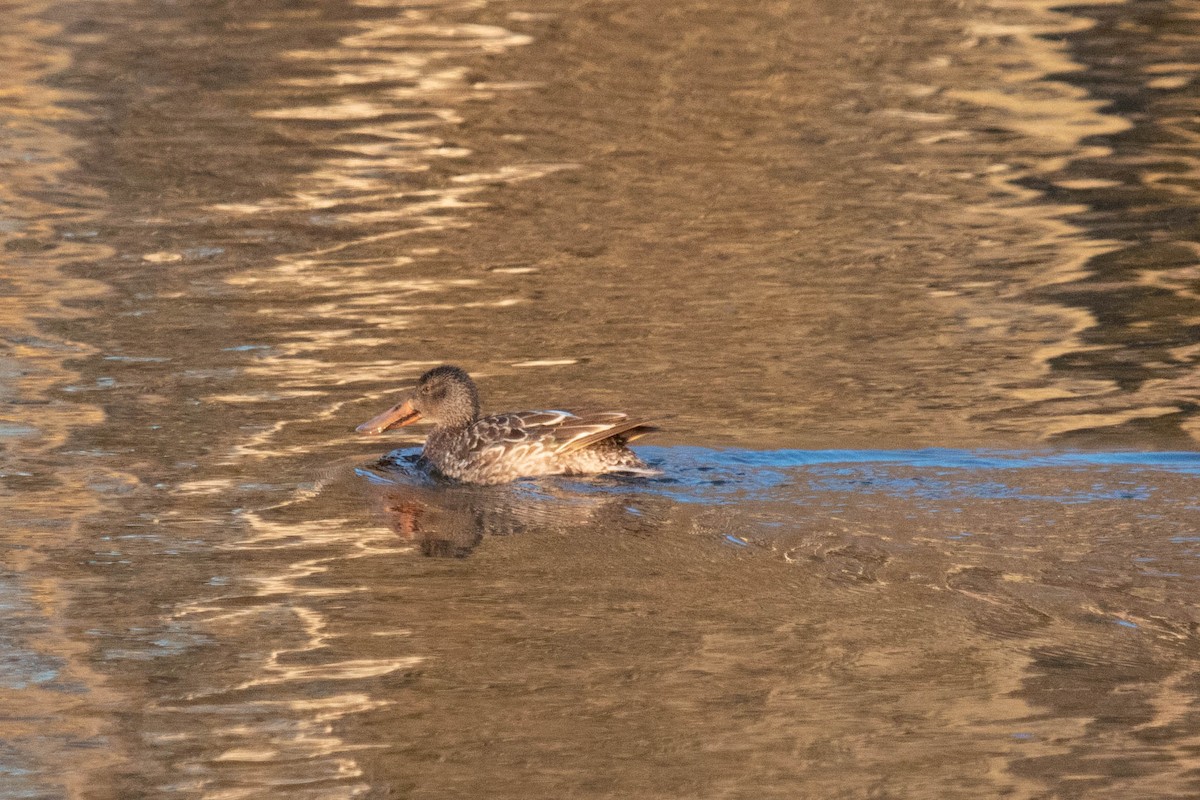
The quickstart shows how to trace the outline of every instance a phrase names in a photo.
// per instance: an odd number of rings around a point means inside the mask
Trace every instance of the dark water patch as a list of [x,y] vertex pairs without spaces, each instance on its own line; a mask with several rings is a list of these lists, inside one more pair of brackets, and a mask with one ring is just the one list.
[[1039,290],[1037,296],[1085,310],[1094,322],[1080,332],[1080,348],[1054,356],[1048,363],[1053,372],[1066,380],[1107,382],[1113,388],[1096,405],[1096,411],[1157,405],[1161,412],[1094,431],[1066,431],[1060,438],[1104,445],[1130,438],[1162,441],[1170,429],[1196,430],[1195,378],[1200,361],[1200,297],[1194,287],[1200,260],[1200,182],[1195,135],[1200,102],[1191,40],[1195,35],[1194,9],[1185,1],[1072,6],[1063,10],[1093,23],[1059,38],[1078,67],[1048,77],[1083,89],[1091,101],[1126,124],[1086,137],[1080,151],[1031,177],[1025,184],[1064,208],[1063,217],[1092,239],[1110,242],[1105,252],[1089,257],[1078,275]]

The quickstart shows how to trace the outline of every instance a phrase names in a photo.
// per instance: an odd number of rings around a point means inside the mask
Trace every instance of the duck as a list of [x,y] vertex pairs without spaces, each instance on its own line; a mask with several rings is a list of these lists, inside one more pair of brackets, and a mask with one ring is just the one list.
[[479,393],[475,383],[463,368],[444,364],[426,371],[400,402],[355,428],[361,434],[376,435],[421,421],[434,424],[423,445],[422,460],[438,474],[457,482],[486,485],[506,483],[522,478],[556,475],[592,476],[609,473],[658,474],[629,449],[627,443],[658,430],[655,426],[620,411],[578,414],[560,410],[520,411],[481,416]]

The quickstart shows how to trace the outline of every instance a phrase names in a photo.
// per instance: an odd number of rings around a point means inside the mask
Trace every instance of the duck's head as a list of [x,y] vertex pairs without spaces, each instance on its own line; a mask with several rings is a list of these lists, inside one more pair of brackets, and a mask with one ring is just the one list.
[[455,366],[444,365],[429,370],[420,377],[415,387],[403,401],[357,427],[358,432],[366,434],[379,434],[396,427],[408,425],[421,420],[432,422],[439,427],[464,427],[475,421],[479,414],[479,403],[477,390],[473,381],[465,371]]

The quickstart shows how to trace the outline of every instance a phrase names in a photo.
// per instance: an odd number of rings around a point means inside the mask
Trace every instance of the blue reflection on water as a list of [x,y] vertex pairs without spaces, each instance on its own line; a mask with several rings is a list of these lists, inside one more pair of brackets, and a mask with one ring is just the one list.
[[[647,482],[646,490],[687,502],[726,502],[740,500],[786,499],[817,492],[882,493],[928,499],[966,498],[1043,500],[1065,503],[1080,503],[1101,500],[1146,500],[1153,490],[1141,483],[1149,470],[1200,475],[1200,452],[1049,452],[969,450],[935,448],[918,450],[722,450],[694,447],[640,447],[638,453],[663,472],[663,477]],[[1094,471],[1098,480],[1087,490],[1060,489],[1042,493],[1012,486],[997,477],[997,471],[1053,467],[1073,471]],[[612,490],[598,482],[592,490]]]
[[[659,495],[683,502],[709,504],[772,500],[801,500],[804,496],[825,492],[883,494],[938,500],[956,498],[1038,500],[1072,504],[1108,500],[1147,500],[1154,490],[1141,482],[1153,471],[1200,476],[1200,452],[1035,452],[943,449],[901,450],[783,450],[765,451],[684,447],[638,447],[639,455],[663,473],[657,478],[607,476],[600,479],[565,478],[549,479],[555,486],[583,494],[602,493],[634,493]],[[996,471],[1048,468],[1093,472],[1097,478],[1088,489],[1057,488],[1044,494],[1000,481]],[[374,481],[417,481],[429,485],[428,477],[412,466],[418,449],[396,450],[385,459],[401,472],[385,476],[372,472],[359,473]],[[546,479],[519,481],[509,489],[537,493],[548,485]]]
[[668,460],[701,461],[716,465],[786,468],[842,464],[882,463],[912,467],[956,469],[1022,469],[1040,467],[1108,467],[1119,466],[1200,474],[1200,452],[1180,451],[1140,452],[1136,451],[1102,452],[1011,451],[932,448],[916,450],[773,450],[761,451],[732,449],[720,450],[697,447],[638,447],[639,454],[653,461]]

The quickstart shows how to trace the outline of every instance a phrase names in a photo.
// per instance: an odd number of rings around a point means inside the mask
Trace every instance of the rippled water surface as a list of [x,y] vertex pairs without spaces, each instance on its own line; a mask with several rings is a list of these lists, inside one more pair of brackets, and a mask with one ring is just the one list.
[[[1190,0],[1058,6],[1047,0],[825,2],[330,0],[317,3],[0,1],[0,682],[0,796],[16,798],[1190,798],[1200,795],[1200,492],[1200,98],[1200,16]],[[417,438],[359,439],[351,431],[431,364],[458,362],[479,379],[486,407],[619,408],[660,421],[665,430],[638,451],[663,472],[656,478],[553,479],[482,488],[436,482],[412,464]]]

